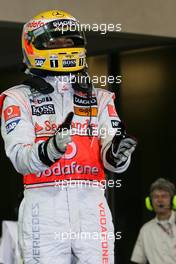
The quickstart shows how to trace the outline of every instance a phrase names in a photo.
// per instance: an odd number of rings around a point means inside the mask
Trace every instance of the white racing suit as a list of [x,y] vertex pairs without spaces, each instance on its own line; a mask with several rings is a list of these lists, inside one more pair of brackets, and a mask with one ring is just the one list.
[[[104,167],[118,173],[125,171],[130,163],[130,157],[122,167],[113,168],[105,159],[105,152],[109,147],[116,132],[119,119],[115,110],[113,100],[113,93],[100,89],[93,89],[90,108],[87,97],[83,93],[74,91],[70,83],[59,82],[59,77],[46,77],[46,81],[54,86],[54,92],[46,95],[32,90],[29,86],[23,85],[16,86],[4,92],[1,97],[2,105],[2,134],[5,144],[6,153],[19,173],[24,174],[24,198],[20,207],[19,216],[19,241],[25,263],[33,264],[37,263],[44,264],[97,263],[114,264],[114,233],[111,214],[106,201],[102,184],[105,180]],[[72,140],[62,158],[49,167],[41,162],[38,150],[38,145],[49,137],[53,135],[70,111],[74,112],[72,123]],[[86,134],[91,112],[92,136]]]

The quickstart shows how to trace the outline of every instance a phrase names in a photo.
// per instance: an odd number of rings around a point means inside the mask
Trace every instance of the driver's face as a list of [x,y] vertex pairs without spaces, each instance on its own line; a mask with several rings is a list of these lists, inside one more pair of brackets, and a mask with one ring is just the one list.
[[44,46],[47,48],[51,49],[58,48],[62,48],[73,47],[74,45],[74,43],[72,39],[68,38],[60,38],[52,40],[51,40],[47,42],[45,42]]

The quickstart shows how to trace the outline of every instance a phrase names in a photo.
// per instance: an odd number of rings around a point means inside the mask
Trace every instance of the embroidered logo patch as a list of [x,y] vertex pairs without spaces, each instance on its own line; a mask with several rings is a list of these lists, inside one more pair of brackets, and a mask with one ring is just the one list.
[[20,117],[21,115],[20,109],[19,106],[13,105],[9,106],[4,110],[4,116],[5,122],[6,122],[11,119],[16,117]]
[[95,107],[88,108],[74,107],[74,112],[76,115],[83,116],[89,116],[91,115],[93,117],[97,116],[98,113],[98,109]]
[[17,119],[11,122],[7,125],[6,124],[6,128],[7,134],[8,134],[15,129],[15,128],[18,124],[21,119]]

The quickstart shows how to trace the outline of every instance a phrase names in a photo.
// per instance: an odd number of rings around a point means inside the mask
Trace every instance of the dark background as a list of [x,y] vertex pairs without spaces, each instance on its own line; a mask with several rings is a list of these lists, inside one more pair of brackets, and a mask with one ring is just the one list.
[[[160,177],[164,177],[176,183],[175,170],[175,153],[176,147],[175,138],[176,126],[175,121],[176,109],[175,105],[176,91],[176,39],[120,33],[109,33],[105,36],[92,32],[87,33],[88,43],[88,56],[96,56],[102,54],[107,54],[107,62],[109,74],[115,76],[122,75],[122,81],[121,85],[113,84],[108,88],[116,93],[116,107],[121,118],[126,124],[128,132],[136,137],[138,141],[138,146],[132,158],[132,161],[128,171],[120,175],[109,175],[112,177],[118,178],[122,180],[122,187],[109,190],[108,199],[113,215],[116,231],[122,231],[122,240],[116,240],[116,249],[115,254],[119,264],[126,264],[130,263],[130,256],[139,230],[143,223],[154,217],[144,208],[144,201],[145,197],[148,193],[150,184],[156,179]],[[22,59],[20,41],[22,24],[6,22],[0,22],[0,32],[1,36],[0,49],[0,90],[1,92],[13,85],[18,84],[23,80],[24,74],[20,72],[19,65]],[[20,200],[23,189],[22,182],[22,176],[17,174],[13,168],[9,160],[5,157],[3,142],[1,137],[0,142],[1,153],[0,158],[1,169],[0,202],[0,220],[12,220],[16,219],[15,208]]]
[[158,178],[163,177],[168,179],[176,183],[175,155],[176,143],[174,139],[176,132],[176,125],[175,121],[176,111],[176,75],[175,71],[176,67],[176,47],[159,47],[157,48],[143,49],[136,51],[132,51],[124,53],[119,56],[120,65],[120,69],[123,79],[120,91],[120,116],[125,122],[130,133],[138,138],[138,146],[132,160],[130,167],[127,172],[120,176],[123,183],[121,189],[115,192],[114,206],[115,208],[115,220],[119,229],[123,231],[122,240],[118,242],[116,254],[121,263],[129,264],[129,260],[139,229],[143,223],[151,219],[154,215],[147,211],[144,205],[144,198],[148,195],[150,184]]

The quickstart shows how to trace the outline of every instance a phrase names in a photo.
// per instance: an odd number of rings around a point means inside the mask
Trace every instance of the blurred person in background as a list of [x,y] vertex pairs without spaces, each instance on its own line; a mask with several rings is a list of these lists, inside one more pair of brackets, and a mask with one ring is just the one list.
[[[2,109],[2,134],[5,144],[6,153],[12,162],[16,170],[24,176],[24,197],[19,210],[19,241],[24,263],[56,264],[77,263],[97,264],[104,263],[114,264],[114,242],[112,217],[102,189],[102,183],[105,179],[104,168],[116,173],[123,173],[128,167],[131,160],[131,155],[136,146],[136,140],[127,134],[116,112],[113,100],[114,96],[111,92],[93,87],[87,71],[86,56],[86,41],[84,33],[80,28],[80,24],[71,14],[58,10],[52,10],[41,13],[24,25],[22,36],[22,46],[27,77],[23,84],[8,89],[1,95]],[[73,233],[77,235],[84,232],[94,235],[98,233],[101,239],[90,237],[80,240],[78,235],[73,239],[69,236]],[[82,180],[85,184],[85,188],[79,185]]]
[[134,247],[131,259],[133,263],[143,264],[147,263],[147,261],[151,264],[172,264],[176,263],[176,214],[174,210],[176,210],[176,203],[175,188],[174,184],[164,178],[160,178],[153,182],[150,188],[150,196],[146,198],[145,202],[147,209],[155,213],[156,217],[142,226],[139,233],[136,243]]

